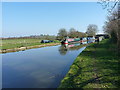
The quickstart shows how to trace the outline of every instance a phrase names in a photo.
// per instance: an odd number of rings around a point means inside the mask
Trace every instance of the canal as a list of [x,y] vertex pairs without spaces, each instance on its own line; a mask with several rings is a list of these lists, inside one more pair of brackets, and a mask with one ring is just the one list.
[[41,48],[31,49],[24,51],[10,53],[2,54],[2,88],[57,88],[59,85],[61,81],[65,76],[69,70],[70,67],[74,61],[77,56],[86,48],[84,45],[80,45],[80,43],[77,44],[67,45],[68,46],[62,45],[46,47]]

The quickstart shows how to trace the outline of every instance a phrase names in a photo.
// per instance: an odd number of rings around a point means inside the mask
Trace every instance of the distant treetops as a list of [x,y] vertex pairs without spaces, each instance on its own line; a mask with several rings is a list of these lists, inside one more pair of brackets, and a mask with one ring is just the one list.
[[71,28],[68,32],[65,28],[61,28],[58,33],[57,35],[57,39],[61,40],[68,36],[68,37],[73,38],[83,37],[90,36],[95,36],[98,30],[98,29],[97,25],[93,24],[89,24],[85,33],[84,32],[80,32],[77,30],[73,28]]

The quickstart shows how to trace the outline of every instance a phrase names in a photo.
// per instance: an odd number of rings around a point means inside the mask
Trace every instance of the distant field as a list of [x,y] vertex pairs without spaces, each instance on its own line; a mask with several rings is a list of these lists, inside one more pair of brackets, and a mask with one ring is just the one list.
[[[41,42],[41,39],[8,39],[6,40],[2,40],[2,42],[0,42],[0,49],[9,49],[22,47],[27,46],[31,46],[43,44],[39,42]],[[54,44],[55,43],[60,41],[55,40]]]

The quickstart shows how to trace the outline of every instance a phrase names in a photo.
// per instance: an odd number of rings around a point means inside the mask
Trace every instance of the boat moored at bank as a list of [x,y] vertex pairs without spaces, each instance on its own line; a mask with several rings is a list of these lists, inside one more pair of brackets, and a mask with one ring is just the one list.
[[86,43],[90,42],[91,43],[95,41],[95,38],[93,37],[87,37],[75,38],[68,38],[68,37],[64,39],[60,42],[63,44],[76,43],[83,43],[88,42]]

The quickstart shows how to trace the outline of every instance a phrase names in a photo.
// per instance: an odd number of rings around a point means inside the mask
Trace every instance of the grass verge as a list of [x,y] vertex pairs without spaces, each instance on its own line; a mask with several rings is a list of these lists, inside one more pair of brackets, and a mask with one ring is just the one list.
[[61,82],[59,88],[119,88],[119,81],[120,76],[119,72],[119,68],[120,62],[119,64],[120,58],[116,51],[116,45],[112,43],[110,43],[110,40],[104,40],[99,43],[99,44],[97,43],[91,44],[79,55],[78,56],[70,68],[69,72],[67,74]]
[[[39,39],[31,39],[27,38],[29,39],[11,39],[1,40],[0,47],[0,49],[12,49],[17,48],[30,46],[41,45],[46,44],[44,43],[39,43],[42,41]],[[55,41],[51,43],[61,43],[59,41],[55,40],[53,40]]]

